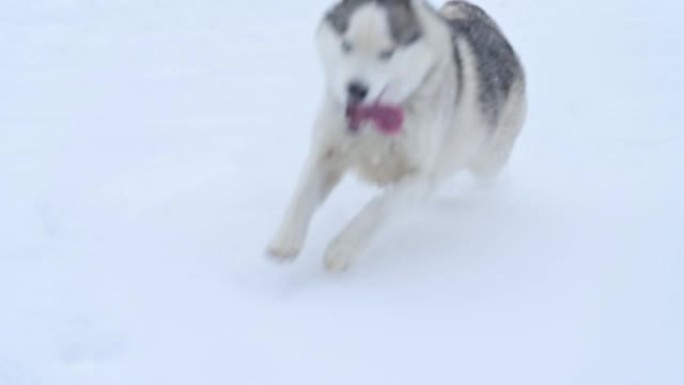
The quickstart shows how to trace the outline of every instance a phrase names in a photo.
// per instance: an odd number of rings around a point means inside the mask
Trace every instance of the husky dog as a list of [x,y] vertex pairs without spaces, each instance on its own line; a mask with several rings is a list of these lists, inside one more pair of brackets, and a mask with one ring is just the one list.
[[481,179],[494,178],[506,164],[523,125],[526,111],[525,75],[518,57],[498,26],[481,8],[463,1],[450,1],[438,11],[422,0],[343,0],[329,11],[320,25],[317,35],[318,47],[326,75],[326,90],[315,125],[312,150],[281,228],[267,250],[270,256],[281,261],[293,260],[301,252],[312,216],[347,171],[354,171],[363,179],[383,188],[382,194],[370,201],[330,245],[325,256],[325,266],[332,271],[346,270],[388,220],[428,195],[438,182],[462,170],[468,170]]

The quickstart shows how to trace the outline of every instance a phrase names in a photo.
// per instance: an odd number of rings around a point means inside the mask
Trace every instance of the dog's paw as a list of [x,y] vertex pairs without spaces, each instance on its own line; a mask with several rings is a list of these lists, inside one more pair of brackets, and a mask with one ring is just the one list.
[[296,248],[288,248],[277,246],[269,246],[266,252],[268,258],[275,262],[282,263],[289,263],[294,261],[298,257],[300,250]]
[[303,243],[303,236],[295,234],[288,233],[286,234],[282,234],[269,244],[267,251],[268,257],[277,262],[285,263],[294,261],[299,255],[301,251]]
[[348,271],[351,265],[351,261],[347,259],[326,258],[324,261],[324,265],[327,271],[331,273],[343,273]]
[[325,255],[324,261],[324,265],[327,271],[333,273],[339,273],[348,271],[352,263],[354,254],[353,249],[348,247],[342,242],[334,242],[328,249]]

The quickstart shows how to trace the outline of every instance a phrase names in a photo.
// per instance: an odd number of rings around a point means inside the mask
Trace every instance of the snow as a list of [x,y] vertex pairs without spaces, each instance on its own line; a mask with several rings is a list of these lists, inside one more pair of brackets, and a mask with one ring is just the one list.
[[684,123],[679,104],[684,98],[683,3],[674,1],[490,0],[479,2],[498,19],[522,55],[530,78],[530,118],[509,170],[497,185],[482,189],[464,176],[449,182],[425,208],[386,232],[346,276],[327,276],[319,261],[327,242],[374,191],[349,179],[316,218],[306,252],[294,267],[270,266],[263,257],[264,246],[280,218],[308,146],[309,129],[322,85],[311,35],[328,0],[275,1],[166,1],[6,0],[0,4],[0,360],[0,385],[217,384],[682,384],[684,279],[683,195]]

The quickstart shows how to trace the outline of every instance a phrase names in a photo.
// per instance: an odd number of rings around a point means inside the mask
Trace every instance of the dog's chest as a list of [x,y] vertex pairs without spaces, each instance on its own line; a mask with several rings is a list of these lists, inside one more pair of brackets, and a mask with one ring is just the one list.
[[409,143],[405,134],[390,136],[373,131],[368,131],[360,134],[349,143],[348,160],[351,168],[355,169],[361,178],[371,183],[383,186],[397,182],[405,176],[415,170],[416,166]]

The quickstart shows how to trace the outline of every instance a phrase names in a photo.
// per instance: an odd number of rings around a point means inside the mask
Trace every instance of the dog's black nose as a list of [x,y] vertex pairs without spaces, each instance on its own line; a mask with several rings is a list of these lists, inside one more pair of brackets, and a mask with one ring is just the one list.
[[359,82],[351,82],[348,87],[348,95],[350,103],[358,103],[363,102],[368,95],[369,91],[368,87],[363,84]]

